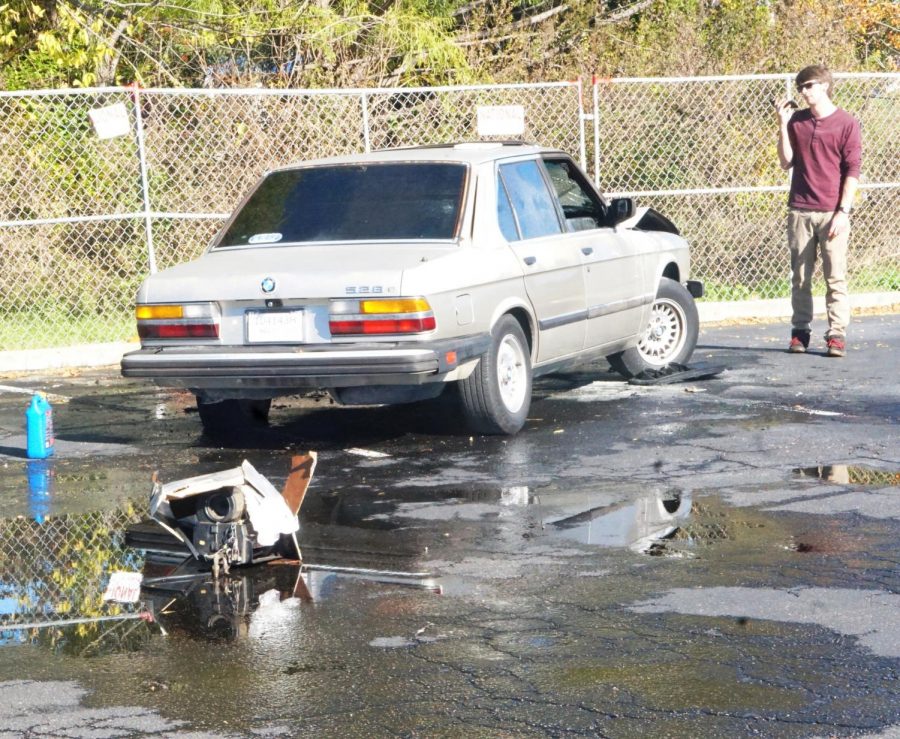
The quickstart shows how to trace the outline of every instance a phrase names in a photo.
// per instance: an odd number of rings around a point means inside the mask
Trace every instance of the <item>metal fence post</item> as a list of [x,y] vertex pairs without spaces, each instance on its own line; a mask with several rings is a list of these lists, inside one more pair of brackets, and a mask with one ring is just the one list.
[[366,153],[370,152],[371,148],[368,111],[368,96],[365,92],[361,93],[362,117],[364,144],[364,150]]
[[597,78],[593,75],[592,80],[593,125],[594,159],[594,184],[599,190],[600,184],[600,118],[599,95],[599,83]]
[[579,121],[579,127],[580,165],[583,171],[587,169],[586,158],[586,134],[585,127],[586,115],[584,109],[582,77],[580,75],[577,80],[578,101]]
[[[792,99],[792,81],[790,75],[786,75],[785,80],[785,93],[786,99]],[[792,179],[793,168],[791,167],[785,171],[786,180],[788,188],[790,188]]]
[[131,87],[133,91],[135,108],[136,129],[139,157],[142,194],[149,271],[152,275],[157,271],[152,230],[152,216],[149,189],[148,171],[146,157],[140,90],[138,83],[134,83]]

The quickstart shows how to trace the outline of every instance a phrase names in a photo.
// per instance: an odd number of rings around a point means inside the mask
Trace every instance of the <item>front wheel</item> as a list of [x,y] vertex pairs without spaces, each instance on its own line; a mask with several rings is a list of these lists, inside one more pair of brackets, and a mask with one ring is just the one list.
[[683,285],[668,278],[662,278],[650,314],[650,319],[636,347],[606,357],[611,366],[626,378],[631,378],[646,370],[660,369],[670,364],[687,362],[693,353],[699,333],[699,317],[694,299]]
[[530,407],[532,383],[532,372],[529,347],[522,328],[518,321],[510,315],[505,315],[493,326],[491,347],[481,356],[480,361],[470,376],[458,383],[463,410],[469,427],[475,432],[485,434],[515,434],[523,427]]

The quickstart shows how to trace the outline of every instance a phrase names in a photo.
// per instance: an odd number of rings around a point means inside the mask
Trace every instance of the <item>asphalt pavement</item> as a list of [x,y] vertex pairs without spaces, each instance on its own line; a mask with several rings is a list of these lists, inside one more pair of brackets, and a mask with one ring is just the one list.
[[[203,436],[192,396],[121,379],[113,368],[17,375],[0,380],[0,737],[422,736],[900,737],[900,374],[900,314],[862,316],[852,323],[846,358],[826,358],[820,325],[808,355],[789,355],[784,323],[703,327],[694,361],[726,367],[717,378],[645,387],[624,383],[602,363],[537,380],[529,422],[517,437],[478,437],[465,432],[451,399],[394,408],[338,408],[323,396],[276,400],[268,429],[239,430],[224,442]],[[292,452],[317,450],[317,470],[301,512],[300,542],[308,570],[286,562],[235,569],[216,580],[204,573],[167,580],[165,566],[124,545],[124,529],[145,516],[153,471],[165,482],[232,467],[247,459],[279,489],[287,476]],[[24,410],[31,390],[46,390],[55,411],[56,453],[48,463],[25,460]],[[143,572],[145,586],[133,607],[104,602],[101,596],[112,571]]]

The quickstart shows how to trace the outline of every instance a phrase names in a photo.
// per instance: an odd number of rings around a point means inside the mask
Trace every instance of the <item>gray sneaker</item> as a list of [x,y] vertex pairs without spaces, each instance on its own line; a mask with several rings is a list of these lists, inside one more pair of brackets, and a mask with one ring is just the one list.
[[833,336],[827,339],[827,356],[832,357],[841,357],[845,356],[846,352],[845,342],[843,337]]

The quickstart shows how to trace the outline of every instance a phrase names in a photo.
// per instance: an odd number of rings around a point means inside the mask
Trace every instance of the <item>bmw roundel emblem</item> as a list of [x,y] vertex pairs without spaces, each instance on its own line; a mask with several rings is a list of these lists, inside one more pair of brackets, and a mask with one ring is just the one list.
[[262,280],[261,284],[261,288],[263,292],[268,294],[273,292],[276,286],[275,280],[271,277],[267,277]]

